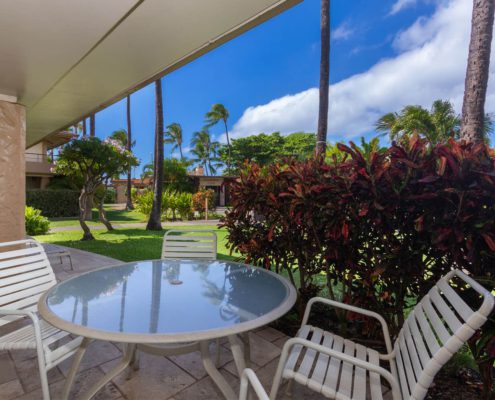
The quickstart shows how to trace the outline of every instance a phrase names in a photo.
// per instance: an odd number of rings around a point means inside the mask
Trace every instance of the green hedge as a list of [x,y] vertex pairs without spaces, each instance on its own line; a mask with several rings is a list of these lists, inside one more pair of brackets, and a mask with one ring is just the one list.
[[26,205],[41,210],[43,215],[50,218],[59,217],[71,217],[78,216],[79,212],[78,200],[80,192],[72,190],[26,190]]

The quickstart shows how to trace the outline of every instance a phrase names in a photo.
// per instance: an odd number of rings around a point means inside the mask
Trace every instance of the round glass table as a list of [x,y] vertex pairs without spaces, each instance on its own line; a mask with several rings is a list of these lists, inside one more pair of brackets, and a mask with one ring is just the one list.
[[246,341],[242,339],[242,334],[271,322],[282,316],[294,305],[296,298],[295,288],[286,280],[271,271],[234,262],[217,260],[212,261],[153,260],[129,263],[92,271],[59,283],[44,294],[39,302],[39,312],[44,319],[56,327],[86,338],[74,360],[70,378],[74,377],[90,338],[127,343],[122,361],[90,390],[86,398],[91,398],[102,386],[132,363],[135,356],[136,346],[178,344],[182,343],[187,346],[197,342],[206,369],[226,398],[234,398],[235,394],[213,363],[209,354],[208,341],[227,336],[240,374],[246,365],[245,357]]

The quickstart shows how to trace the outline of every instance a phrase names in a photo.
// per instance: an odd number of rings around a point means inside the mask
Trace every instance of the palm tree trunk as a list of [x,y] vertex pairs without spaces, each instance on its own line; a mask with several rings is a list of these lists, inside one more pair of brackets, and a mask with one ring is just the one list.
[[461,138],[467,141],[478,142],[484,139],[483,131],[485,114],[484,110],[489,72],[490,54],[493,31],[494,15],[494,11],[495,5],[493,0],[473,0],[473,11],[471,23],[471,34],[468,57],[468,62],[465,81],[465,88],[462,111],[461,133],[460,134]]
[[183,158],[182,145],[183,144],[178,144],[180,154],[181,160],[182,162]]
[[321,48],[320,71],[319,100],[319,106],[318,123],[316,143],[316,154],[317,156],[325,153],[327,136],[328,110],[329,84],[329,67],[330,45],[330,0],[321,0]]
[[227,123],[227,122],[224,118],[223,122],[224,122],[226,137],[228,150],[228,154],[227,167],[230,175],[231,165],[231,148],[229,134]]
[[90,117],[90,137],[95,137],[95,114],[91,114]]
[[161,219],[162,192],[163,188],[163,141],[164,137],[163,120],[163,113],[162,90],[161,79],[158,79],[155,83],[156,102],[155,103],[156,113],[155,136],[154,165],[154,192],[152,208],[146,228],[148,230],[162,230]]
[[[132,144],[131,121],[131,112],[130,95],[128,95],[127,98],[127,150],[131,152]],[[132,185],[131,180],[132,176],[132,168],[133,167],[129,166],[127,177],[127,189],[126,210],[133,210],[134,208],[131,195],[132,193]]]
[[86,118],[84,118],[83,121],[83,133],[82,131],[83,137],[85,137],[87,136],[87,129],[86,122]]

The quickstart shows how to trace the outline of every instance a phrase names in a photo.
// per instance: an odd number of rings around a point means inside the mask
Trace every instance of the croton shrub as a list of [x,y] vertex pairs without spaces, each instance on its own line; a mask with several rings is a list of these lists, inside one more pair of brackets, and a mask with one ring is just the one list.
[[[453,141],[433,147],[417,137],[412,137],[409,142],[382,150],[374,146],[338,145],[341,154],[332,160],[312,159],[304,161],[289,160],[263,168],[246,164],[238,182],[231,186],[232,208],[222,222],[228,230],[228,244],[250,262],[280,272],[284,270],[299,289],[300,311],[308,298],[325,290],[329,297],[374,310],[385,316],[393,334],[397,334],[403,322],[405,313],[436,281],[452,267],[464,268],[487,287],[495,289],[495,159],[493,151],[484,144],[469,144]],[[488,324],[483,335],[476,338],[480,354],[493,365],[494,356],[489,349],[494,347],[493,328]]]

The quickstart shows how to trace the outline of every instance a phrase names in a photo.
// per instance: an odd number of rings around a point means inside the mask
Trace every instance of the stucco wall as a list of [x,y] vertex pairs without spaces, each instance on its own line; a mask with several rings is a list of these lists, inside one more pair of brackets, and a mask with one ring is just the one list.
[[7,102],[0,101],[0,242],[21,239],[25,236],[24,216],[25,196],[25,132],[26,128],[25,123],[25,110],[24,106]]

